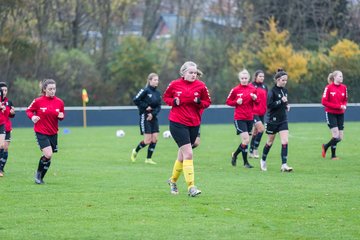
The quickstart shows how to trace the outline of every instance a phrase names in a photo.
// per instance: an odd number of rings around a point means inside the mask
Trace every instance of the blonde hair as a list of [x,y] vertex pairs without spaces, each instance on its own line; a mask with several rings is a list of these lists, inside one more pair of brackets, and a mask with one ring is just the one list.
[[147,82],[146,86],[148,86],[150,81],[155,77],[158,77],[158,74],[154,73],[150,73],[147,78]]
[[329,74],[327,80],[329,84],[333,83],[335,78],[335,76],[336,76],[340,73],[342,72],[338,70],[335,70],[335,71]]
[[181,67],[179,72],[181,77],[182,76],[183,77],[185,73],[190,67],[194,67],[197,68],[197,64],[191,61],[189,61],[185,62]]
[[247,69],[245,69],[241,70],[238,74],[239,81],[240,79],[242,74],[246,74],[248,76],[249,82],[250,80],[250,74]]

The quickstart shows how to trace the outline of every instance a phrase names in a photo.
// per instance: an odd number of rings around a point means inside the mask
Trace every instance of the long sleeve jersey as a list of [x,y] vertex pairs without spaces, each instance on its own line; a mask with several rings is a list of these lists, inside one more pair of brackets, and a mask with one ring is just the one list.
[[257,97],[257,101],[254,107],[253,111],[254,115],[262,116],[266,114],[267,106],[267,97],[268,89],[266,85],[262,83],[260,83],[252,82],[252,85],[258,90],[256,91]]
[[[211,103],[211,100],[209,92],[204,82],[197,80],[192,82],[188,81],[181,78],[171,81],[164,93],[163,98],[166,104],[172,107],[169,116],[169,120],[175,122],[188,126],[196,126],[200,125],[201,121],[201,116],[204,109],[209,107]],[[178,106],[173,102],[176,97],[180,99],[180,105]],[[196,97],[200,99],[199,103],[193,102]]]
[[325,107],[325,111],[329,113],[336,114],[342,114],[346,111],[343,109],[341,109],[341,105],[347,105],[348,98],[347,89],[346,85],[342,84],[337,85],[333,83],[331,83],[325,87],[321,101],[323,106]]
[[275,85],[268,93],[267,104],[268,111],[267,112],[268,121],[271,123],[279,123],[287,121],[287,105],[288,103],[281,100],[283,96],[288,97],[288,93],[286,88],[280,87],[279,87]]
[[[253,100],[250,94],[257,94],[257,91],[255,87],[250,84],[246,85],[242,85],[240,84],[232,89],[231,90],[226,100],[226,104],[230,106],[235,107],[234,114],[234,120],[253,120],[253,114],[254,116],[253,109],[256,101],[258,100]],[[237,100],[242,97],[242,104],[237,104]]]
[[35,132],[47,135],[53,135],[57,134],[58,130],[58,120],[64,120],[57,117],[60,111],[65,114],[64,109],[64,102],[59,98],[55,96],[53,97],[42,96],[35,99],[26,110],[26,114],[30,119],[34,116],[39,116],[40,118],[38,122],[34,124],[34,130]]
[[[137,106],[139,110],[139,114],[150,113],[155,117],[157,116],[161,109],[161,95],[159,91],[158,91],[156,87],[148,86],[143,89],[141,89],[133,99],[133,101]],[[146,110],[149,106],[153,109],[149,111]]]
[[10,110],[13,105],[11,101],[6,97],[5,96],[3,103],[5,104],[6,108],[4,112],[5,124],[5,128],[6,132],[10,132],[12,129],[12,125],[11,118],[14,118],[15,116],[15,114],[11,114]]

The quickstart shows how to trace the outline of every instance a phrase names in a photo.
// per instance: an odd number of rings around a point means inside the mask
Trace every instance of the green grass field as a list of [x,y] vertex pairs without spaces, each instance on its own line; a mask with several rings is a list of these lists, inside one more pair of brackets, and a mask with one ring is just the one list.
[[[32,129],[28,128],[15,129],[4,177],[0,179],[0,239],[207,239],[359,239],[360,235],[360,158],[359,151],[360,122],[345,124],[345,138],[338,146],[339,162],[321,158],[321,143],[330,140],[330,133],[325,123],[290,124],[289,153],[289,165],[295,169],[293,173],[280,173],[280,149],[278,137],[268,157],[268,172],[260,172],[258,160],[250,159],[255,169],[246,169],[240,166],[235,168],[230,165],[230,154],[240,142],[232,124],[224,125],[205,125],[201,126],[202,142],[194,151],[196,185],[204,192],[197,198],[188,198],[183,177],[179,179],[179,196],[171,196],[166,181],[170,176],[177,149],[173,140],[160,137],[153,158],[158,165],[145,165],[146,149],[139,152],[137,163],[130,163],[130,152],[141,139],[138,127],[104,127],[68,128],[70,133],[65,134],[62,128],[59,133],[59,153],[55,154],[44,185],[34,185],[33,177],[40,155]],[[117,138],[114,133],[118,129],[124,129],[127,135],[123,138]],[[161,131],[167,130],[167,126],[161,126]],[[261,143],[261,151],[266,138]]]

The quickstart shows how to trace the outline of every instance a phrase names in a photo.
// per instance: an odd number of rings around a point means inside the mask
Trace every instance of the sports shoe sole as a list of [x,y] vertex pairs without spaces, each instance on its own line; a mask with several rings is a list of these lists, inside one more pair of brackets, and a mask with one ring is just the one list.
[[196,192],[197,193],[190,193],[189,191],[188,196],[193,197],[195,197],[201,194],[201,190],[197,189]]
[[152,161],[146,160],[145,161],[146,164],[156,165],[157,163],[151,160]]

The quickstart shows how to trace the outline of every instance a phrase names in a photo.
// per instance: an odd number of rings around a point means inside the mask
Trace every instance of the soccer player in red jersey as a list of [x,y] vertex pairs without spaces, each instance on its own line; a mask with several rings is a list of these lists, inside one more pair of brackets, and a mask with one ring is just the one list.
[[254,105],[254,126],[250,143],[249,154],[250,157],[259,158],[258,149],[264,130],[264,118],[266,113],[267,107],[267,95],[268,89],[264,82],[264,78],[265,78],[263,70],[257,70],[254,75],[254,80],[251,84],[257,89],[257,104]]
[[200,81],[197,77],[198,71],[196,63],[189,61],[184,63],[180,69],[180,73],[181,77],[175,80],[171,81],[163,95],[164,102],[171,107],[169,115],[169,127],[171,134],[178,146],[178,155],[173,168],[172,176],[168,181],[172,194],[178,194],[178,191],[176,183],[181,173],[184,172],[184,177],[188,187],[188,195],[194,197],[202,193],[194,184],[194,175],[193,152],[192,147],[198,134],[201,122],[202,111],[210,106],[211,100],[208,90],[204,82]]
[[2,177],[4,173],[4,168],[8,158],[8,150],[11,139],[11,134],[12,126],[10,118],[13,118],[15,115],[15,109],[12,103],[7,97],[8,90],[7,85],[5,82],[0,82],[0,86],[3,96],[2,100],[2,104],[6,107],[3,113],[5,121],[5,139],[4,143],[2,147],[0,145],[0,176]]
[[325,108],[326,120],[331,132],[332,137],[328,143],[322,145],[322,157],[325,158],[327,149],[331,146],[331,159],[336,160],[340,159],[336,155],[336,149],[337,143],[343,139],[344,131],[344,115],[347,105],[348,98],[347,89],[346,85],[343,84],[343,76],[342,72],[337,70],[329,74],[328,79],[328,84],[325,88],[322,98],[322,104]]
[[59,98],[55,96],[56,90],[56,82],[52,79],[43,79],[41,86],[43,95],[33,100],[29,107],[27,108],[26,113],[29,118],[33,121],[34,125],[34,129],[38,144],[43,154],[40,158],[37,171],[35,175],[35,184],[42,184],[44,183],[43,179],[47,172],[50,166],[53,153],[58,151],[58,121],[63,120],[65,115],[64,110],[64,102]]
[[248,145],[250,140],[249,133],[252,129],[254,116],[253,111],[254,106],[257,99],[256,89],[253,85],[249,84],[250,78],[250,73],[245,69],[240,71],[238,75],[240,82],[240,84],[233,88],[230,92],[225,103],[230,106],[235,107],[234,112],[234,122],[236,130],[237,135],[240,135],[241,139],[241,144],[237,147],[236,151],[232,153],[231,162],[232,166],[236,166],[237,157],[240,152],[242,153],[244,168],[253,168],[253,166],[249,164],[247,157],[248,149]]

